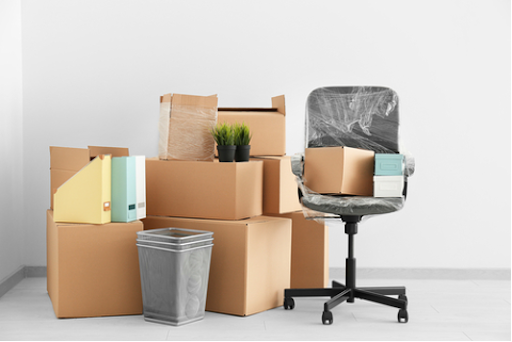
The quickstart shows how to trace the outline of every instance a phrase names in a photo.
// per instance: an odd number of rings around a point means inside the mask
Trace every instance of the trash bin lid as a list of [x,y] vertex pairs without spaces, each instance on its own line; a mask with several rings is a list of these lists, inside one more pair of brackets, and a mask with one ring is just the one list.
[[146,240],[159,241],[177,244],[185,243],[207,239],[212,238],[213,232],[198,230],[179,228],[171,228],[163,228],[137,232],[138,238],[141,240]]

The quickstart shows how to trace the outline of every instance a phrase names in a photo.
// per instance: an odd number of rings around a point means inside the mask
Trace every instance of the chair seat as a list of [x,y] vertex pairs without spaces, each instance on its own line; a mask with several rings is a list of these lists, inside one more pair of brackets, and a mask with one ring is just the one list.
[[302,198],[302,204],[308,208],[316,211],[341,215],[369,215],[390,213],[402,209],[405,201],[403,197],[391,198],[382,198],[358,196],[351,197],[335,196],[315,194],[305,194]]

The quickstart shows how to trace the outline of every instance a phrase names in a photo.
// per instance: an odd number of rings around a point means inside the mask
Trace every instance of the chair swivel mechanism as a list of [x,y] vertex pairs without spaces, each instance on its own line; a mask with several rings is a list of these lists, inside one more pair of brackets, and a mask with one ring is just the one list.
[[345,225],[345,232],[348,236],[348,254],[345,271],[345,284],[333,280],[331,288],[284,289],[284,308],[291,311],[295,306],[293,297],[331,297],[324,304],[322,324],[333,324],[332,308],[346,301],[352,304],[356,298],[398,308],[398,322],[404,323],[408,322],[406,288],[402,286],[392,287],[356,287],[356,260],[354,256],[354,236],[358,231],[358,225],[364,216],[390,213],[403,208],[407,192],[407,180],[414,172],[414,159],[405,152],[399,152],[398,139],[399,118],[398,113],[398,97],[393,90],[383,87],[324,87],[314,90],[308,97],[306,107],[306,134],[305,148],[336,146],[344,146],[371,150],[377,153],[401,153],[405,155],[404,170],[404,188],[402,197],[333,196],[315,193],[304,185],[304,154],[292,155],[292,171],[297,176],[299,187],[299,197],[304,208],[305,215],[314,218],[316,214],[321,214],[323,218],[332,218],[341,219]]

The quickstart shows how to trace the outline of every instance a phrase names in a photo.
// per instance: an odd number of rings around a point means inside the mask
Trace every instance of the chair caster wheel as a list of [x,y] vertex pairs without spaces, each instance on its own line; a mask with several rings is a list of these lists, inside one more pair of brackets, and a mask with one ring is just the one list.
[[333,316],[331,311],[324,311],[322,315],[322,323],[325,325],[331,325],[333,322]]
[[408,321],[408,314],[407,310],[403,309],[400,309],[398,313],[398,322],[401,323],[407,323]]
[[289,297],[285,297],[283,307],[284,305],[285,310],[290,310],[294,309],[295,303],[293,298]]
[[398,296],[398,300],[399,299],[407,301],[405,302],[408,303],[408,299],[406,295],[404,294],[402,294]]

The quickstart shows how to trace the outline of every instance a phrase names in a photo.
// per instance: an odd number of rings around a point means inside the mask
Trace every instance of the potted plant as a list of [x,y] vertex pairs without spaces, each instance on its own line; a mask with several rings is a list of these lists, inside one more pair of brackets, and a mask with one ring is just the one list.
[[233,127],[234,135],[234,142],[236,146],[235,159],[236,162],[245,162],[249,161],[250,149],[250,141],[252,137],[248,126],[243,123],[241,124],[235,123]]
[[225,123],[221,123],[223,124],[218,124],[213,128],[210,131],[214,139],[217,144],[217,148],[220,162],[233,162],[235,154],[236,147],[234,144],[234,134],[233,129],[230,124]]

